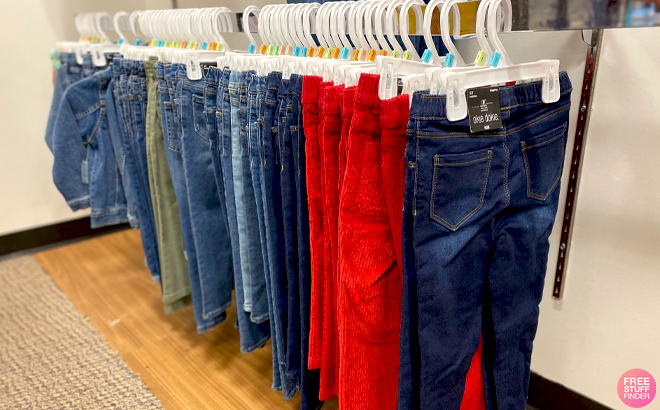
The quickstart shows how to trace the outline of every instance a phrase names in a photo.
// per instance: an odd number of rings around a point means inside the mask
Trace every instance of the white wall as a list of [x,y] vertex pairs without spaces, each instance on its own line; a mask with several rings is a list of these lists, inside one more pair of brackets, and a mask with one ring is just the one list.
[[122,1],[84,0],[22,0],[22,1],[0,1],[0,38],[4,39],[1,51],[0,78],[0,125],[0,230],[0,235],[56,223],[85,216],[89,213],[84,210],[73,214],[53,184],[51,171],[53,158],[44,141],[44,136],[52,95],[52,71],[49,57],[51,48],[59,40],[77,40],[77,33],[73,25],[73,17],[77,12],[105,10],[111,13],[120,10],[131,11],[148,7],[169,7],[171,0]]
[[[557,302],[551,298],[560,227],[553,232],[545,295],[541,308],[540,324],[532,364],[535,371],[615,409],[629,409],[619,399],[615,388],[622,373],[634,368],[643,368],[660,381],[660,322],[657,317],[660,307],[660,162],[658,155],[660,148],[660,106],[659,56],[648,51],[655,50],[660,39],[660,28],[607,30],[604,36],[589,128],[563,300]],[[656,398],[651,408],[660,408],[660,398]]]
[[[582,83],[586,48],[579,31],[554,33],[549,32],[508,34],[500,37],[515,63],[533,61],[543,58],[559,58],[562,70],[568,71],[573,87],[568,147],[558,219],[550,239],[551,246],[544,294],[531,369],[545,377],[615,409],[629,409],[619,399],[616,388],[622,373],[634,368],[646,369],[660,381],[660,321],[656,318],[660,308],[660,133],[660,83],[658,79],[659,55],[651,53],[660,41],[660,28],[644,29],[617,29],[605,31],[596,81],[571,247],[562,300],[552,299],[553,283],[558,251],[566,185]],[[474,40],[459,41],[459,49],[464,58],[473,58],[478,49]],[[656,398],[651,408],[660,408],[660,398]]]

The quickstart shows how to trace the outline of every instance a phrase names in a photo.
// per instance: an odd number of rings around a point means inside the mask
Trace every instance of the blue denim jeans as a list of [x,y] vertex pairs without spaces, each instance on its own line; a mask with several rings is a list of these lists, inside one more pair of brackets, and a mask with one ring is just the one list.
[[569,116],[571,85],[566,73],[560,75],[562,95],[556,104],[541,103],[541,82],[499,88],[503,128],[492,132],[471,134],[468,119],[450,123],[445,116],[445,97],[422,92],[414,94],[408,133],[406,194],[404,220],[404,294],[398,408],[448,409],[460,407],[467,372],[483,331],[484,343],[484,381],[489,409],[525,409],[533,341],[536,332],[549,248],[548,240],[556,216]]
[[268,254],[268,246],[264,210],[264,200],[262,190],[261,177],[263,172],[262,153],[262,137],[264,126],[266,106],[265,101],[267,89],[267,77],[254,76],[249,88],[249,95],[251,102],[253,97],[261,100],[261,106],[250,112],[249,135],[250,148],[249,153],[252,179],[255,197],[257,216],[259,227],[259,234],[261,241],[261,253],[263,260],[264,274],[268,313],[270,318],[273,367],[273,390],[282,391],[279,360],[277,352],[279,347],[273,311],[273,302],[271,290],[271,278]]
[[[229,230],[237,231],[237,222],[232,212],[233,198],[233,184],[231,178],[232,165],[231,160],[231,107],[228,88],[229,80],[229,70],[221,71],[215,68],[211,67],[206,77],[207,116],[215,118],[216,126],[211,125],[209,129],[215,131],[215,141],[211,141],[208,152],[215,157],[213,167],[219,192],[225,195],[226,206],[225,215]],[[258,324],[251,321],[249,313],[242,309],[244,305],[244,284],[239,269],[233,271],[236,294],[237,312],[237,327],[240,333],[241,352],[247,353],[264,346],[270,336],[270,323],[266,320]],[[237,253],[236,242],[232,233],[231,251],[235,259]],[[216,116],[210,115],[215,110]],[[228,169],[228,175],[223,172]],[[222,179],[222,189],[219,187]]]
[[[225,67],[220,78],[217,99],[218,110],[216,118],[218,122],[218,152],[215,157],[214,167],[216,180],[216,184],[223,183],[226,202],[227,216],[232,248],[234,277],[238,276],[242,277],[242,261],[240,255],[239,232],[236,208],[236,203],[234,189],[234,180],[232,156],[233,149],[232,130],[232,111],[229,88],[230,70]],[[239,295],[244,302],[244,293],[241,287],[241,296],[236,289],[237,305],[237,311],[243,311],[243,303],[238,302]]]
[[289,86],[291,80],[282,80],[280,89],[284,94],[280,107],[280,113],[282,120],[279,130],[280,175],[284,239],[285,245],[286,287],[288,303],[287,318],[287,326],[286,369],[287,373],[300,377],[300,315],[299,284],[297,212],[297,202],[294,167],[293,150],[291,135],[291,126],[293,121],[292,96]]
[[115,123],[113,127],[111,124],[111,134],[112,142],[119,171],[124,187],[124,192],[127,202],[127,218],[132,228],[139,229],[137,205],[137,199],[135,195],[136,176],[135,169],[129,169],[124,146],[124,141],[128,138],[126,124],[124,118],[123,104],[122,99],[123,93],[121,85],[121,74],[122,72],[120,58],[116,58],[112,68],[112,83],[108,90],[106,101],[108,109],[108,116],[109,124]]
[[243,124],[246,120],[241,121],[241,117],[245,118],[245,114],[241,109],[241,100],[247,98],[247,91],[244,86],[245,82],[245,77],[244,73],[236,71],[232,71],[230,75],[229,85],[229,89],[231,108],[231,148],[234,191],[238,229],[238,235],[240,251],[241,272],[244,288],[244,302],[243,309],[247,312],[251,312],[252,308],[252,296],[249,290],[251,287],[251,280],[249,257],[248,236],[245,209],[245,195],[241,149],[242,145],[241,140],[245,133]]
[[262,138],[262,159],[261,180],[270,273],[270,286],[273,310],[271,319],[274,323],[277,345],[273,353],[278,358],[284,398],[289,401],[299,389],[299,381],[296,375],[286,374],[286,350],[287,342],[286,337],[288,304],[286,278],[285,252],[280,179],[280,170],[281,166],[278,143],[279,110],[281,73],[277,72],[271,72],[268,77],[264,114],[264,118]]
[[307,370],[309,343],[310,315],[311,269],[310,248],[309,217],[306,186],[305,136],[303,128],[301,97],[302,93],[303,77],[299,75],[293,74],[290,79],[289,90],[291,111],[290,124],[291,141],[293,150],[293,171],[295,183],[297,231],[298,280],[300,338],[300,362],[302,363],[300,376],[301,410],[317,410],[324,404],[319,399],[319,386],[320,370]]
[[134,128],[131,143],[137,171],[139,191],[139,204],[138,215],[140,222],[140,227],[147,264],[155,281],[160,283],[160,264],[153,206],[151,199],[148,172],[146,145],[145,115],[146,111],[146,78],[142,61],[131,60],[131,88],[129,96]]
[[197,260],[197,270],[191,273],[191,282],[193,302],[198,327],[207,323],[218,323],[226,318],[226,310],[231,304],[232,265],[231,244],[227,224],[226,212],[222,207],[213,173],[212,162],[205,110],[205,84],[203,80],[192,81],[180,75],[180,124],[182,132],[180,149],[182,158],[193,239],[195,250],[194,256]]
[[261,189],[260,185],[255,185],[252,173],[253,158],[251,154],[252,146],[251,140],[256,138],[255,133],[255,126],[263,117],[263,110],[265,91],[265,77],[256,77],[253,72],[245,72],[246,93],[245,127],[241,117],[241,125],[245,131],[241,136],[241,154],[243,171],[244,201],[248,239],[248,252],[250,268],[249,270],[251,287],[247,291],[251,294],[252,302],[251,320],[256,323],[260,323],[269,318],[269,312],[266,288],[266,277],[264,265],[264,254],[262,248],[261,234],[257,209],[256,191]]

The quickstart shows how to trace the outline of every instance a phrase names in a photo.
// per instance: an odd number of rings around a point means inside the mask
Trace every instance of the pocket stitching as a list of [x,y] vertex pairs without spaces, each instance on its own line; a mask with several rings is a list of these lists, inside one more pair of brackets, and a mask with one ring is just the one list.
[[[201,133],[198,124],[195,106],[197,104],[202,104],[202,111],[206,119],[206,114],[203,100],[205,99],[194,94],[192,99],[193,105],[192,103],[193,113],[193,124],[196,132],[205,142],[210,142],[208,136]],[[198,101],[200,98],[202,101]],[[208,135],[208,129],[207,132]],[[206,125],[206,121],[205,122]]]
[[454,163],[453,165],[472,163],[479,161],[487,160],[487,169],[485,175],[479,203],[472,211],[456,224],[452,224],[434,213],[434,206],[436,190],[437,175],[436,168],[445,165],[451,165],[453,164],[439,163],[434,164],[433,186],[431,194],[431,199],[430,208],[431,218],[454,232],[470,218],[480,210],[483,206],[489,176],[492,162],[492,150],[488,149],[488,156],[476,160],[460,163]]
[[[532,192],[531,183],[531,174],[528,157],[526,151],[533,148],[546,145],[562,137],[566,131],[566,124],[564,124],[560,133],[556,136],[546,141],[529,146],[526,145],[525,141],[521,141],[523,158],[525,166],[527,179],[527,194],[529,198],[545,201],[555,189],[561,178],[562,174],[561,171],[556,179],[545,195],[540,195]],[[563,158],[559,169],[563,168],[564,162]]]

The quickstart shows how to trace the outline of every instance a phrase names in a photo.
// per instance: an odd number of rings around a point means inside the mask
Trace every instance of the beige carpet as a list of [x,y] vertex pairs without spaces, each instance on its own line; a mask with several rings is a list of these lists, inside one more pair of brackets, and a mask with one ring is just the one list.
[[34,258],[28,256],[0,261],[0,409],[73,409],[137,409],[141,410],[162,409],[161,404],[148,388],[107,343],[55,284]]

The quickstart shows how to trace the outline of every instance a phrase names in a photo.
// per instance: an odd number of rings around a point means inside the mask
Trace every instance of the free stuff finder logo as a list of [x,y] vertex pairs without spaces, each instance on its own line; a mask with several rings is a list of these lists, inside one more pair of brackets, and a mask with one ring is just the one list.
[[641,408],[650,404],[656,396],[656,383],[652,375],[647,371],[640,369],[632,369],[623,374],[619,380],[617,388],[619,396],[624,404],[632,408]]

